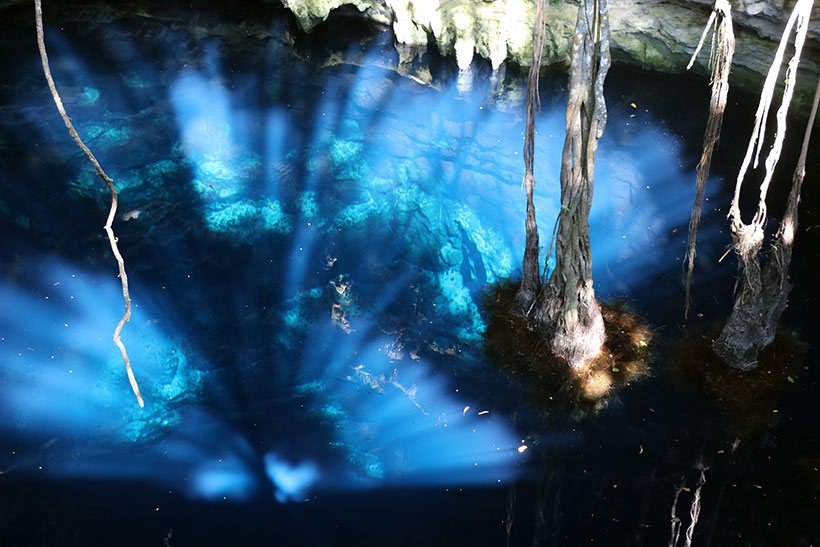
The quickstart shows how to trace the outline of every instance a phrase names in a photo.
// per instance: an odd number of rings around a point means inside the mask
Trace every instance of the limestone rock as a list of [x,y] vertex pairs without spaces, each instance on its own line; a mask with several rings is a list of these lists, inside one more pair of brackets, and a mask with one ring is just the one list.
[[[308,32],[329,19],[331,25],[334,12],[346,6],[346,14],[355,14],[393,32],[399,55],[398,71],[424,83],[431,83],[429,71],[418,62],[424,49],[432,42],[443,55],[454,56],[460,69],[466,69],[477,56],[485,59],[497,70],[505,61],[523,67],[532,63],[531,31],[534,18],[534,0],[260,0],[264,3],[281,4],[291,11],[302,30]],[[648,69],[672,73],[683,72],[710,13],[713,0],[610,0],[611,45],[615,62],[634,64]],[[753,92],[759,92],[794,0],[731,0],[737,44],[732,72],[732,85]],[[548,26],[541,62],[543,66],[566,65],[577,12],[578,0],[548,0],[544,17]],[[815,75],[820,69],[820,2],[814,8],[792,110],[806,112],[813,93]],[[98,20],[113,11],[143,13],[145,8],[138,1],[101,4],[95,16]],[[707,76],[708,51],[703,51],[694,70]],[[0,10],[23,2],[23,0],[0,0]]]
[[[345,4],[355,6],[364,17],[368,17],[381,24],[391,23],[397,44],[422,49],[432,40],[443,55],[454,55],[459,68],[466,69],[476,54],[489,61],[495,70],[505,61],[526,67],[532,63],[531,29],[534,18],[534,3],[530,0],[497,0],[489,2],[481,0],[281,0],[294,14],[303,30],[309,30],[327,18],[333,9]],[[663,72],[683,72],[711,10],[712,0],[609,0],[613,55],[616,60]],[[792,4],[786,0],[732,0],[737,46],[732,74],[733,85],[756,92],[761,86]],[[566,64],[577,11],[577,3],[570,0],[549,0],[545,15],[548,27],[541,65]],[[809,38],[802,62],[802,71],[807,77],[799,78],[795,101],[797,110],[807,105],[814,87],[811,75],[817,72],[820,58],[820,5],[809,28]],[[708,52],[704,52],[695,69],[706,75]]]

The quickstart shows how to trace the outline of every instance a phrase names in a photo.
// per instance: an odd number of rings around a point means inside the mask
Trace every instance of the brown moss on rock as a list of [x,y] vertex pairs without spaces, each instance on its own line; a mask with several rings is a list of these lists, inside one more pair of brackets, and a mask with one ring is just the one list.
[[523,380],[528,385],[533,402],[540,409],[546,411],[561,411],[583,416],[602,409],[626,386],[649,375],[650,345],[655,333],[622,303],[601,306],[607,336],[601,353],[583,370],[574,369],[553,355],[547,340],[532,322],[511,312],[513,299],[517,288],[516,282],[506,282],[491,287],[485,300],[487,322],[484,343],[492,364],[509,375]]

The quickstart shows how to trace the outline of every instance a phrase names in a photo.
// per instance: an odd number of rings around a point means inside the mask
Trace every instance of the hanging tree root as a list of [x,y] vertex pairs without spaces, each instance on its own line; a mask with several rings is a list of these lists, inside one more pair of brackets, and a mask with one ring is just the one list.
[[539,240],[533,196],[535,181],[533,172],[534,154],[535,121],[539,105],[539,83],[540,61],[542,54],[545,30],[543,15],[545,0],[536,0],[536,16],[533,31],[533,63],[529,70],[526,103],[526,123],[524,153],[525,175],[523,181],[526,191],[527,198],[526,233],[525,249],[522,268],[522,282],[513,302],[513,312],[523,316],[529,315],[540,288],[539,263]]
[[125,347],[120,336],[124,324],[131,319],[131,302],[124,260],[119,250],[114,232],[112,227],[118,207],[118,193],[111,178],[107,175],[94,155],[80,137],[66,112],[50,70],[44,39],[41,0],[34,0],[35,10],[37,41],[44,74],[54,102],[65,125],[71,137],[93,165],[96,172],[109,189],[111,196],[111,205],[104,229],[108,237],[111,249],[117,261],[125,306],[125,310],[113,333],[113,341],[120,351],[123,359],[130,384],[140,407],[145,406]]
[[735,46],[731,15],[731,8],[727,0],[716,0],[715,5],[695,51],[686,70],[691,68],[701,49],[709,30],[714,26],[712,45],[710,56],[711,72],[711,95],[709,113],[703,140],[703,151],[697,169],[696,192],[689,227],[686,257],[685,294],[685,309],[684,316],[688,317],[691,301],[691,281],[693,276],[698,226],[704,201],[705,189],[709,174],[712,156],[719,140],[722,123],[729,87],[728,79]]
[[[729,317],[720,335],[713,345],[715,351],[722,359],[735,368],[750,369],[756,366],[758,353],[774,339],[778,314],[774,324],[764,319],[773,301],[780,300],[785,301],[787,289],[785,285],[778,288],[774,300],[770,301],[762,282],[759,252],[763,242],[763,232],[767,218],[767,192],[776,166],[779,160],[786,131],[786,118],[793,93],[797,70],[806,36],[813,0],[798,0],[788,21],[765,82],[756,114],[754,128],[738,175],[729,215],[733,245],[739,260],[735,302]],[[795,29],[794,52],[786,71],[785,86],[780,106],[777,111],[774,141],[765,162],[764,178],[760,185],[757,208],[751,222],[747,224],[742,220],[740,208],[740,195],[746,172],[753,157],[756,168],[763,145],[768,118],[780,69],[793,27]]]

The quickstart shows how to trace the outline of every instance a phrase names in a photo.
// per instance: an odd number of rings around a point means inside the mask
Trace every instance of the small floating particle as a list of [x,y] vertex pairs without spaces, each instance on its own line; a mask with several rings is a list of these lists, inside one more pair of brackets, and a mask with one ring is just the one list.
[[517,450],[520,453],[524,453],[528,448],[528,446],[526,445],[522,445],[518,447]]
[[464,416],[469,411],[470,407],[469,405],[464,407],[462,415]]
[[632,102],[631,101],[630,105],[633,109],[637,108],[637,107],[636,103]]
[[644,450],[643,446],[641,445],[639,445],[639,454],[643,454]]
[[725,450],[721,449],[722,450],[718,450],[717,453],[718,454],[724,454],[725,452]]
[[779,410],[778,409],[774,409],[773,408],[772,413],[779,413]]
[[787,376],[787,381],[794,384],[795,383],[795,379],[791,376]]
[[478,413],[479,417],[480,416],[482,415],[489,414],[489,412],[488,410],[484,410]]
[[122,221],[127,222],[127,221],[139,219],[139,218],[142,213],[142,211],[138,209],[134,209],[127,212],[122,215]]
[[759,485],[755,484],[753,484],[754,487],[761,490],[763,489],[763,487]]
[[690,488],[686,487],[681,487],[681,491],[684,491],[688,493],[691,492]]

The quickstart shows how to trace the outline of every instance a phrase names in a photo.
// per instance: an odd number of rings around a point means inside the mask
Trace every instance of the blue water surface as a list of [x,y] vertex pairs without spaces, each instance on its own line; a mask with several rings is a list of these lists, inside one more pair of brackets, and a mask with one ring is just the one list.
[[[293,29],[280,13],[266,24],[269,33],[237,43],[236,34],[217,32],[206,14],[186,24],[128,18],[91,25],[45,25],[52,69],[68,113],[121,192],[116,229],[128,269],[135,314],[122,332],[147,405],[137,408],[111,333],[123,310],[119,282],[102,229],[109,193],[68,137],[46,90],[27,28],[11,27],[21,38],[2,91],[0,126],[0,216],[4,235],[0,306],[0,471],[19,480],[59,484],[134,484],[146,489],[144,509],[200,503],[259,504],[283,519],[288,507],[373,493],[366,507],[394,498],[414,501],[418,490],[450,494],[470,487],[489,493],[475,503],[493,514],[492,538],[504,535],[503,517],[519,483],[543,484],[547,454],[597,453],[592,468],[610,458],[594,451],[613,441],[612,461],[623,462],[626,452],[665,459],[670,438],[681,434],[677,409],[665,427],[644,417],[661,393],[646,387],[624,393],[625,409],[615,404],[598,422],[542,422],[519,383],[490,366],[481,344],[487,319],[483,301],[489,286],[519,276],[524,241],[523,142],[523,73],[494,74],[480,67],[468,92],[447,71],[429,87],[390,68],[392,36],[383,33],[338,55],[347,62],[322,64],[287,38]],[[675,129],[667,101],[635,85],[635,73],[612,71],[608,123],[597,157],[591,226],[596,292],[601,299],[625,298],[651,321],[671,329],[682,318],[679,279],[699,149],[691,138],[704,112]],[[543,252],[548,245],[560,203],[558,178],[565,123],[564,75],[543,78],[535,150],[536,200]],[[728,243],[720,202],[727,174],[718,168],[710,185],[698,256],[704,265],[696,281],[696,310],[713,319],[727,310],[734,264],[716,262]],[[640,523],[651,522],[665,538],[667,498],[659,495],[663,509],[622,529],[608,520],[589,536],[641,537]],[[643,463],[617,463],[593,488],[602,504],[623,470]],[[320,544],[308,525],[281,532],[294,543]],[[430,543],[462,537],[453,529],[430,524]],[[463,504],[452,518],[469,519]],[[321,541],[333,543],[333,531],[324,531]],[[675,489],[670,477],[661,488]]]

